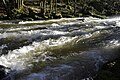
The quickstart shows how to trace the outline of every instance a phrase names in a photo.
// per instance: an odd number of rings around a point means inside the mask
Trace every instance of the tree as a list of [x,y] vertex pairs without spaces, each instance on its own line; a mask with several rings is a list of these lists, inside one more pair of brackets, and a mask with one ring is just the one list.
[[9,0],[3,0],[3,1],[7,15],[8,17],[12,17],[12,13],[10,8],[10,4]]
[[12,18],[13,16],[12,15],[12,11],[15,9],[21,9],[21,8],[23,5],[23,0],[3,0],[3,1],[7,15],[8,17]]
[[52,13],[53,9],[53,0],[50,0],[50,15]]
[[76,0],[74,0],[74,14],[76,14]]
[[55,0],[55,13],[57,13],[57,0]]

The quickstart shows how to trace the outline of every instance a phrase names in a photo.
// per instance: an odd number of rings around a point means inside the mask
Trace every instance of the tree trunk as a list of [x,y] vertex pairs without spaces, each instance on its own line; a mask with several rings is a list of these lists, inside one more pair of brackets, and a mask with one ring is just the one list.
[[12,17],[12,13],[10,7],[10,2],[5,0],[3,0],[3,1],[7,15],[8,17]]
[[57,13],[57,0],[55,0],[55,13]]
[[23,0],[16,0],[15,3],[15,7],[14,8],[18,9],[22,7],[23,5]]
[[17,0],[13,1],[13,4],[15,5],[14,8],[19,9],[23,4],[23,0]]
[[53,7],[52,9],[53,5],[53,0],[50,0],[50,14],[52,13]]
[[43,0],[43,15],[45,15],[46,11],[46,6],[45,8],[46,4],[46,0]]
[[74,0],[74,14],[76,14],[76,0]]
[[4,3],[5,8],[7,8],[7,4],[5,0],[3,0],[3,5]]

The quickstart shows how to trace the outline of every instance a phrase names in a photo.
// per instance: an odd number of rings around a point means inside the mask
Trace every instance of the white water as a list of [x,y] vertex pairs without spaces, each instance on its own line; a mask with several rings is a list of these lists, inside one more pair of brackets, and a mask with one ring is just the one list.
[[[20,47],[13,50],[9,50],[7,55],[2,54],[2,50],[7,47],[13,42],[7,43],[1,43],[0,50],[2,56],[0,56],[0,65],[11,68],[11,70],[19,72],[20,70],[20,74],[24,73],[24,70],[30,69],[30,71],[24,75],[17,78],[15,79],[18,80],[29,80],[49,80],[47,79],[56,80],[68,80],[71,78],[76,77],[75,75],[67,79],[68,76],[75,74],[77,63],[82,65],[78,67],[83,68],[83,70],[79,69],[81,72],[87,69],[88,69],[88,73],[87,71],[83,72],[87,75],[83,77],[83,73],[82,75],[81,73],[79,78],[87,78],[91,76],[87,76],[91,71],[95,72],[98,71],[100,66],[104,63],[110,60],[115,58],[118,54],[118,52],[120,45],[120,32],[119,28],[120,18],[102,19],[95,18],[89,17],[90,18],[85,18],[83,23],[80,19],[84,19],[83,18],[73,18],[56,20],[40,21],[35,21],[31,22],[29,21],[23,22],[19,22],[19,24],[29,24],[34,23],[34,25],[30,26],[25,26],[25,28],[17,26],[17,28],[15,27],[8,28],[4,29],[0,29],[4,33],[0,33],[0,39],[12,38],[18,40],[27,39],[28,43],[29,41],[33,42],[25,46],[18,46]],[[33,72],[31,73],[32,69],[33,71],[35,66],[33,63],[35,62],[38,66],[40,63],[43,64],[40,62],[56,62],[56,60],[60,60],[60,62],[64,62],[59,64],[59,61],[54,67],[48,66],[44,67],[42,71],[38,69],[38,73]],[[44,26],[48,28],[44,29],[38,30],[29,30],[31,29],[38,28],[44,25],[41,23],[45,23]],[[90,62],[91,66],[92,67],[87,67]],[[39,67],[37,66],[35,67],[39,69]],[[24,42],[22,43],[20,44],[24,44]],[[9,46],[13,46],[15,45],[11,45]]]

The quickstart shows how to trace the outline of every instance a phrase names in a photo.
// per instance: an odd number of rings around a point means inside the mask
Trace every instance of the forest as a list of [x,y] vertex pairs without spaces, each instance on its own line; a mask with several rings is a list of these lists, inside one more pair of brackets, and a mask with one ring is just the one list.
[[53,19],[65,17],[70,17],[68,18],[86,16],[91,16],[101,18],[105,18],[107,16],[119,15],[120,11],[120,1],[118,0],[1,0],[1,1],[5,10],[4,14],[0,16],[0,19],[17,19],[30,20],[34,20],[49,19]]

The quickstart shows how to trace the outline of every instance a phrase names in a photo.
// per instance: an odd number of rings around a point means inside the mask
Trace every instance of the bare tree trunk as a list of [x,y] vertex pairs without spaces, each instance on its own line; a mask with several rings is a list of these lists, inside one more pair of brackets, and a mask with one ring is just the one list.
[[74,0],[74,14],[76,14],[76,7],[77,3],[76,5],[76,0]]
[[12,17],[12,13],[10,7],[10,2],[5,0],[3,0],[3,1],[7,15],[8,17]]
[[41,0],[39,0],[39,8],[41,8]]
[[5,0],[3,0],[3,5],[4,3],[5,8],[7,8],[7,4]]
[[50,15],[52,13],[53,7],[53,0],[50,0]]
[[46,13],[48,9],[47,4],[48,4],[46,0]]
[[15,0],[15,4],[14,8],[17,8],[18,9],[22,7],[23,5],[23,0]]
[[55,13],[57,13],[57,0],[55,0]]
[[42,6],[43,11],[43,15],[45,15],[46,11],[46,6],[45,8],[46,4],[46,0],[43,0],[43,8]]

